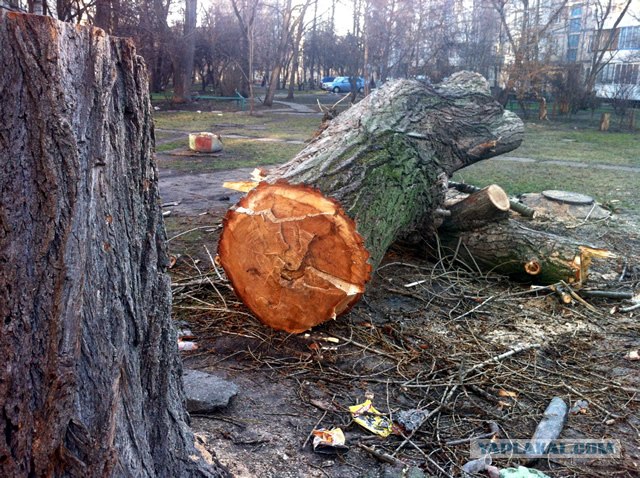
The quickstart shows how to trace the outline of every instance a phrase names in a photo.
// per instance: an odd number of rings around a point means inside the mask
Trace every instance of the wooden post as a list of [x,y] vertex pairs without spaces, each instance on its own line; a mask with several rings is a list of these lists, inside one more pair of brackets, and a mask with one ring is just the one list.
[[602,113],[599,126],[599,131],[608,131],[610,126],[610,113]]

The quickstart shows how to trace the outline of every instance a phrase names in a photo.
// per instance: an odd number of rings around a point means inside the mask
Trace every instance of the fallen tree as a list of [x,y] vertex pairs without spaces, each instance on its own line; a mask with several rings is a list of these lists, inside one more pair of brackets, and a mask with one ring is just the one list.
[[541,284],[553,284],[561,281],[578,284],[587,280],[589,266],[593,258],[604,258],[615,257],[611,253],[588,243],[577,241],[573,238],[534,229],[529,225],[510,218],[509,210],[516,209],[527,215],[533,215],[533,210],[515,201],[510,201],[503,189],[496,185],[480,189],[464,184],[453,183],[458,190],[472,191],[469,196],[449,206],[449,213],[439,231],[437,247],[441,247],[449,256],[464,263],[474,270],[497,273],[507,275],[516,280],[534,282]]
[[407,79],[387,85],[337,117],[295,158],[270,172],[254,190],[255,183],[241,185],[251,192],[227,213],[219,246],[219,258],[239,297],[265,323],[277,329],[298,333],[349,310],[362,294],[371,269],[377,267],[390,244],[417,231],[424,237],[440,236],[440,243],[451,255],[481,271],[502,273],[523,280],[547,284],[557,282],[580,283],[585,280],[592,257],[609,257],[608,252],[580,242],[533,229],[509,218],[511,209],[529,218],[535,211],[511,199],[496,185],[481,190],[457,183],[458,188],[475,194],[448,209],[444,209],[449,177],[460,168],[517,148],[522,140],[523,126],[519,118],[492,101],[486,81],[477,74],[462,72],[435,86]]
[[213,477],[227,475],[221,467],[204,461],[196,449],[184,405],[180,361],[170,314],[171,304],[170,282],[166,272],[168,263],[155,164],[152,157],[153,131],[146,70],[130,41],[108,37],[102,30],[59,22],[49,17],[0,12],[0,89],[3,107],[0,131],[0,359],[0,477],[121,476]]
[[[436,87],[419,81],[403,80],[385,86],[336,118],[295,158],[270,172],[264,180],[272,186],[255,189],[227,214],[219,248],[220,259],[238,294],[266,324],[292,332],[301,332],[346,310],[362,293],[369,274],[361,258],[369,255],[369,264],[375,269],[392,242],[414,230],[432,234],[440,224],[448,179],[456,170],[487,158],[513,150],[522,141],[523,125],[517,116],[505,110],[491,98],[486,80],[477,74],[462,71]],[[305,192],[315,188],[332,201],[311,210]],[[344,233],[342,216],[349,216],[357,226],[348,233]],[[311,231],[300,225],[310,220],[323,222],[323,227]],[[340,267],[322,268],[318,264],[333,264],[339,254],[342,258]],[[336,234],[347,238],[338,245],[328,238]],[[299,199],[296,205],[290,199],[295,196]],[[302,189],[288,184],[305,185]],[[257,289],[256,284],[268,284]]]

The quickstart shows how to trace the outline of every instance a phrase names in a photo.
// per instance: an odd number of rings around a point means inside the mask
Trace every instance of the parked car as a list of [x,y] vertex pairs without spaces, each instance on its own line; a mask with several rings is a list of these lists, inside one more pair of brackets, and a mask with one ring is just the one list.
[[[335,93],[347,92],[351,92],[351,84],[349,79],[351,77],[343,76],[341,77],[336,77],[332,83],[329,86],[328,84],[326,89]],[[364,78],[358,76],[356,83],[358,92],[364,92]]]
[[322,78],[320,88],[324,90],[327,90],[328,85],[329,85],[334,81],[335,77],[333,76],[327,76]]

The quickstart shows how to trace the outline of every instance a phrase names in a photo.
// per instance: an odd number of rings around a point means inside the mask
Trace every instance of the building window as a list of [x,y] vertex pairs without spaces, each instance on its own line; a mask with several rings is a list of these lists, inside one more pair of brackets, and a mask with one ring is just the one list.
[[568,48],[571,49],[576,49],[578,48],[580,35],[574,34],[576,35],[569,35],[568,40]]
[[575,62],[577,59],[577,49],[569,49],[567,52],[567,61],[570,62]]
[[600,73],[598,77],[599,82],[605,84],[629,84],[633,85],[637,84],[640,76],[640,64],[624,63],[622,64],[619,63],[606,65]]
[[581,17],[582,15],[582,7],[581,5],[578,5],[571,7],[570,17]]
[[607,64],[601,71],[598,76],[599,82],[605,84],[609,84],[613,82],[614,66],[615,65]]
[[623,64],[621,65],[617,65],[616,72],[616,83],[625,84],[630,84],[634,85],[638,83],[638,64]]
[[581,20],[578,18],[574,18],[570,20],[569,25],[569,31],[572,32],[576,32],[580,31],[581,27]]
[[624,27],[620,29],[620,32],[618,44],[618,49],[622,50],[631,49],[640,49],[640,26],[635,26],[631,27]]
[[616,29],[615,31],[609,30],[602,30],[601,35],[595,34],[592,35],[591,43],[590,47],[592,51],[596,50],[597,51],[607,50],[610,51],[618,49],[618,44],[620,29]]

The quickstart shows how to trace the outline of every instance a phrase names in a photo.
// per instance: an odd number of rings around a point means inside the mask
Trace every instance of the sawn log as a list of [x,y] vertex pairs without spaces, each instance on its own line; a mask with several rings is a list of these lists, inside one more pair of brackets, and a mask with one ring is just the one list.
[[447,254],[457,260],[465,263],[470,269],[507,275],[514,279],[541,284],[553,284],[563,281],[569,283],[582,283],[587,280],[589,266],[593,258],[608,258],[616,256],[585,241],[580,241],[566,235],[562,236],[543,231],[509,218],[509,199],[505,192],[497,185],[492,185],[475,192],[464,199],[449,207],[450,214],[443,223],[438,236],[439,247],[444,249],[439,255]]
[[[448,177],[460,168],[515,149],[522,141],[523,124],[516,115],[503,109],[491,96],[485,79],[474,73],[460,72],[436,86],[413,80],[402,80],[389,83],[335,118],[306,148],[290,161],[271,171],[265,180],[273,187],[255,189],[226,215],[219,247],[220,260],[238,295],[265,324],[291,332],[300,332],[336,316],[357,300],[369,276],[360,260],[367,254],[372,268],[378,266],[391,242],[414,230],[434,231],[443,219],[438,213],[444,202]],[[310,213],[318,217],[335,217],[336,205],[356,224],[352,231],[345,234],[340,221],[318,231],[298,228],[300,213],[289,201],[299,190],[288,186],[283,180],[292,185],[304,185],[307,191],[317,189],[322,196],[329,198],[328,209]],[[337,256],[353,258],[338,268],[325,269],[315,264],[333,264]],[[339,247],[326,238],[331,234],[348,237]],[[287,198],[287,207],[281,208],[277,197]],[[266,263],[285,265],[271,270]],[[351,285],[344,290],[337,283]],[[259,288],[255,284],[270,284]],[[258,302],[269,306],[257,307]]]

